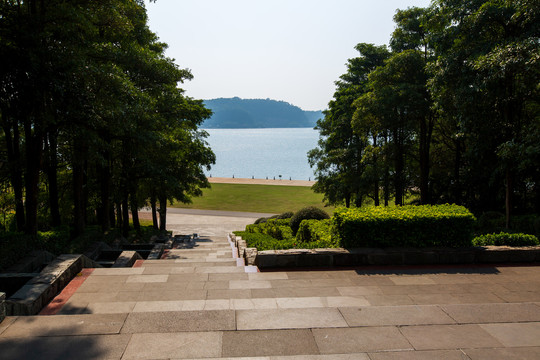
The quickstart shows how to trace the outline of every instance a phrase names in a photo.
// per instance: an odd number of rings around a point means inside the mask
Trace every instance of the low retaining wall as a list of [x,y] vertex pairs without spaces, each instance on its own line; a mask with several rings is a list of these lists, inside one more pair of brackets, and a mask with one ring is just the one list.
[[258,251],[254,248],[247,248],[244,240],[236,236],[236,243],[239,250],[238,256],[245,259],[246,264],[258,266],[260,269],[269,268],[320,267],[345,267],[379,265],[432,265],[465,264],[514,263],[529,263],[540,262],[540,246],[530,247],[500,247],[496,246],[461,248],[390,248],[386,249],[376,248],[342,249],[299,249]]
[[6,306],[5,304],[6,294],[2,292],[0,292],[0,323],[5,319],[6,315]]
[[48,303],[84,268],[92,268],[97,266],[94,262],[83,255],[70,255],[66,254],[59,256],[42,270],[39,275],[28,282],[14,294],[5,302],[7,315],[13,316],[20,315],[35,315]]
[[112,266],[110,267],[115,268],[117,268],[132,267],[136,261],[142,259],[142,258],[138,252],[134,251],[123,251]]

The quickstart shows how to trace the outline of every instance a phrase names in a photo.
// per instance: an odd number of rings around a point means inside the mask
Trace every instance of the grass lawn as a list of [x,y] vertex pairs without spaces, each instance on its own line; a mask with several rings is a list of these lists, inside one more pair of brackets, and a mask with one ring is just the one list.
[[322,208],[331,215],[334,209],[333,207],[324,207],[323,199],[323,195],[314,193],[310,187],[292,186],[260,185],[229,184],[213,183],[211,189],[203,189],[203,197],[193,198],[193,204],[176,203],[171,207],[211,210],[236,211],[268,213],[274,213],[278,214],[288,211],[296,211],[307,206],[314,206]]

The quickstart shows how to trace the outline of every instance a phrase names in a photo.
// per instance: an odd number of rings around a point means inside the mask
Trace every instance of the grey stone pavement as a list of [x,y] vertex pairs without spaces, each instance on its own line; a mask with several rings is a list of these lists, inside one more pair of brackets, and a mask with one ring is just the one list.
[[0,359],[194,359],[233,358],[269,360],[303,359],[424,360],[540,359],[540,267],[530,266],[383,268],[253,273],[238,265],[226,237],[227,231],[241,228],[258,217],[219,216],[184,214],[169,214],[170,228],[179,233],[200,233],[201,237],[194,248],[171,250],[165,260],[144,261],[140,267],[94,270],[55,316],[7,317],[0,325]]

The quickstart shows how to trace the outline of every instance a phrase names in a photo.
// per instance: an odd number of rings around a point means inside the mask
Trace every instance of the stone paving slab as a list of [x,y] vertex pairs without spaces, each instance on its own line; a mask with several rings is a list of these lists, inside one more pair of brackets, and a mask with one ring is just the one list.
[[132,335],[92,335],[61,337],[56,336],[44,337],[25,337],[5,339],[0,339],[0,352],[2,359],[33,360],[47,360],[70,359],[84,360],[89,359],[121,359],[121,358]]
[[149,312],[130,313],[126,320],[121,332],[124,333],[162,333],[185,332],[212,331],[223,330],[236,330],[235,313],[231,310],[223,310],[213,311],[209,310],[207,311]]
[[455,305],[446,305],[441,307],[445,312],[460,324],[469,323],[483,323],[516,322],[531,322],[540,321],[540,306],[533,303],[506,303],[502,304],[477,304]]
[[320,327],[347,327],[347,324],[340,312],[334,308],[323,308],[319,309],[315,308],[305,309],[279,309],[257,310],[240,310],[236,312],[237,330],[282,329],[317,328]]
[[326,354],[358,353],[374,351],[403,350],[409,349],[412,350],[412,346],[400,332],[397,327],[389,326],[387,327],[342,328],[325,328],[312,330],[317,345],[321,353]]
[[229,331],[223,333],[223,345],[222,356],[227,357],[251,356],[284,355],[302,355],[319,354],[319,350],[312,334],[311,330],[260,330],[258,331]]
[[437,351],[395,351],[387,352],[369,353],[369,359],[372,360],[469,360],[469,359],[462,350],[439,350]]
[[480,327],[507,347],[540,346],[540,322],[535,322],[533,323],[513,323],[491,324],[485,324],[477,325]]
[[77,335],[104,334],[112,334],[119,333],[123,326],[128,314],[103,314],[81,315],[68,315],[38,316],[18,317],[0,336],[1,338],[48,336]]
[[440,325],[418,326],[407,326],[399,328],[402,333],[416,350],[428,350],[466,348],[480,348],[503,347],[503,344],[479,325]]
[[341,313],[349,326],[353,327],[358,326],[374,326],[397,325],[414,325],[437,324],[455,324],[456,322],[437,306],[428,305],[426,306],[400,306],[380,307],[340,308]]
[[133,334],[122,359],[122,360],[141,359],[167,359],[171,358],[180,359],[205,358],[220,357],[222,350],[222,332],[194,332],[172,333],[141,333]]
[[465,352],[471,360],[536,360],[540,359],[540,347],[526,347],[522,348],[506,348],[484,349],[468,349],[464,350]]

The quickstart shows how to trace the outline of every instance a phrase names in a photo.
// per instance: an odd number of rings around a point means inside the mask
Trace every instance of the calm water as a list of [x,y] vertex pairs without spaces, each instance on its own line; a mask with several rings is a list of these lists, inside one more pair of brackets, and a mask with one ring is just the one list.
[[253,176],[260,179],[273,178],[279,179],[279,174],[284,179],[303,180],[314,179],[314,174],[307,161],[307,152],[317,146],[318,136],[318,131],[308,128],[278,129],[272,128],[270,129],[205,129],[210,135],[207,139],[216,156],[216,163],[207,174],[216,177],[250,178]]

